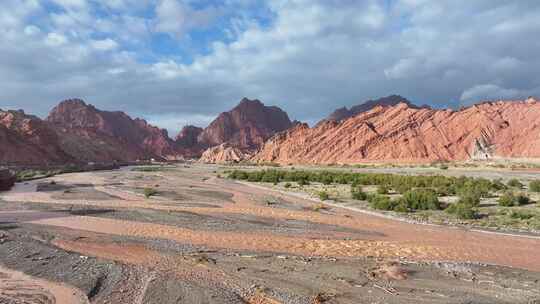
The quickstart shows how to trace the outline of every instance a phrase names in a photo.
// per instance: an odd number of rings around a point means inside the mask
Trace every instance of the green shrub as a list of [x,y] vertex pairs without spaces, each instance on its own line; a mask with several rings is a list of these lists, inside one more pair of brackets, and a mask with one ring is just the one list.
[[329,194],[325,191],[320,191],[318,194],[320,200],[325,201],[325,200],[329,200]]
[[516,201],[516,198],[512,192],[507,192],[505,193],[499,197],[498,202],[499,206],[508,207],[514,206]]
[[530,198],[524,194],[518,194],[516,197],[516,205],[518,205],[518,206],[530,204],[531,202]]
[[155,195],[159,192],[156,189],[147,187],[148,188],[144,188],[143,193],[146,198],[150,198],[150,197]]
[[459,199],[459,203],[469,205],[473,207],[478,207],[480,204],[480,195],[478,192],[472,191],[470,192],[466,192],[461,194]]
[[513,210],[508,214],[510,218],[523,220],[527,220],[535,217],[535,215],[531,213],[520,211],[515,211]]
[[438,197],[435,191],[428,189],[417,189],[415,190],[410,190],[406,192],[403,196],[403,198],[407,205],[408,209],[415,211],[416,210],[441,210],[441,205],[438,199]]
[[362,189],[360,186],[351,186],[351,197],[356,200],[365,200],[367,199],[367,195]]
[[534,180],[529,183],[529,187],[530,191],[536,192],[540,192],[540,180]]
[[284,184],[285,189],[286,188],[289,188],[293,185],[289,182],[288,182]]
[[396,202],[391,200],[388,196],[377,194],[373,195],[370,195],[368,198],[370,205],[373,209],[382,210],[387,210],[392,211],[396,205]]
[[394,204],[393,210],[397,212],[405,213],[410,211],[409,209],[406,201],[403,197],[399,197],[399,198],[393,200]]
[[409,185],[405,184],[397,184],[399,185],[394,185],[393,187],[398,193],[403,194],[408,191],[412,189],[413,188]]
[[508,186],[516,188],[521,189],[523,188],[523,184],[518,180],[516,179],[513,179],[509,180],[507,184]]
[[387,186],[385,185],[380,185],[379,187],[378,185],[377,192],[378,194],[382,194],[382,195],[390,193],[389,192],[389,190]]
[[516,195],[511,192],[507,192],[501,196],[498,201],[499,205],[505,207],[519,206],[524,205],[532,203],[531,202],[530,198],[524,194],[520,193],[521,194]]
[[458,203],[452,204],[445,210],[448,213],[455,215],[457,218],[462,219],[474,219],[478,217],[478,216],[476,209],[471,205],[466,203],[460,202],[456,202]]
[[436,193],[440,196],[448,196],[454,194],[455,191],[448,186],[440,186],[435,189]]

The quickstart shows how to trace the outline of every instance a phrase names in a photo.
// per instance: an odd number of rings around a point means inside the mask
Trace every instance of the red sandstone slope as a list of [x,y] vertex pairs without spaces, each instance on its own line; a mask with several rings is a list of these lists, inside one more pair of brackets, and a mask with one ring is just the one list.
[[17,164],[32,165],[47,165],[68,163],[75,161],[74,159],[63,151],[56,133],[50,125],[35,116],[25,114],[23,111],[0,111],[0,164],[11,165]]
[[101,111],[79,99],[62,101],[51,111],[47,119],[57,130],[64,150],[78,160],[87,161],[109,162],[114,160],[123,161],[131,161],[150,158],[167,159],[177,158],[179,152],[176,143],[168,137],[167,131],[148,124],[144,119],[133,119],[123,112],[117,112]]
[[263,142],[277,132],[288,129],[292,124],[286,112],[277,107],[270,106],[266,106],[258,100],[251,100],[244,98],[237,106],[230,111],[222,113],[199,135],[198,140],[199,143],[208,147],[216,146],[225,143],[240,149],[255,149],[261,146]]
[[278,134],[265,143],[260,152],[252,159],[256,161],[287,163],[353,163],[369,161],[392,161],[423,162],[441,160],[464,160],[473,157],[493,156],[498,157],[540,157],[540,102],[530,99],[525,101],[490,102],[472,106],[460,111],[411,108],[405,103],[387,107],[379,106],[371,110],[340,122],[327,121],[311,129],[304,124]]

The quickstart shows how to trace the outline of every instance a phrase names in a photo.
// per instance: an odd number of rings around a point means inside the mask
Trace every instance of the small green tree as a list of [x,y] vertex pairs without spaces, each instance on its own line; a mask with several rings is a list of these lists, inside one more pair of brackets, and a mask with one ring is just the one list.
[[367,199],[367,195],[363,190],[361,186],[351,186],[351,197],[356,200],[365,200]]
[[415,190],[410,190],[405,193],[403,197],[407,205],[410,210],[441,210],[441,205],[438,199],[438,197],[435,191],[428,189],[417,189]]
[[534,180],[529,183],[529,187],[530,191],[536,192],[540,192],[540,180]]
[[391,200],[388,196],[377,194],[373,195],[370,195],[368,198],[369,203],[370,201],[370,206],[375,209],[382,210],[390,210],[388,211],[394,210],[395,204],[395,202]]
[[507,207],[511,207],[515,205],[516,200],[515,195],[511,192],[505,192],[504,194],[499,197],[498,202],[499,206]]
[[320,191],[318,194],[320,200],[325,201],[325,200],[329,200],[329,194],[325,191]]
[[478,215],[476,209],[471,205],[467,203],[460,202],[456,202],[458,203],[452,204],[445,210],[448,213],[455,215],[457,218],[462,219],[474,219],[478,217]]

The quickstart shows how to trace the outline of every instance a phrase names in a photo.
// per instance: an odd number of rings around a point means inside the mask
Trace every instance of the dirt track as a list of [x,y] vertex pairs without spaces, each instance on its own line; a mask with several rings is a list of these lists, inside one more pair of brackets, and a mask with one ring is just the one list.
[[[540,244],[540,239],[490,234],[440,227],[415,225],[335,208],[328,210],[313,211],[311,201],[240,184],[213,176],[214,167],[197,165],[158,172],[132,172],[128,170],[93,173],[68,174],[17,186],[13,191],[0,195],[0,231],[7,241],[0,243],[0,263],[11,269],[25,271],[42,279],[70,284],[87,294],[92,303],[104,303],[113,299],[122,303],[358,303],[460,303],[470,301],[477,303],[524,303],[540,298],[540,261],[536,257]],[[99,268],[101,282],[108,280],[110,288],[95,288],[95,278],[82,274],[77,278],[69,278],[48,264],[26,271],[45,251],[57,259],[74,259],[81,256],[89,269]],[[144,187],[152,187],[158,190],[158,195],[147,199],[141,194]],[[397,278],[392,273],[397,270],[406,274]],[[483,263],[517,267],[482,266]],[[63,252],[61,257],[51,252]],[[25,256],[34,254],[30,261]]]

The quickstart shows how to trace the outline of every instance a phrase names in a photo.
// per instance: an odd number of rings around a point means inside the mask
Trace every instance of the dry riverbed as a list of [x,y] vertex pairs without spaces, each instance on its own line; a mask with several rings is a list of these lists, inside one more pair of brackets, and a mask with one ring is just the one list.
[[217,177],[218,166],[194,165],[179,165],[175,167],[143,171],[123,170],[67,174],[17,185],[11,192],[0,193],[0,282],[8,282],[0,285],[0,303],[130,303],[467,303],[535,303],[540,300],[540,262],[537,258],[540,239],[487,234],[455,229],[416,225],[373,216],[337,207],[315,210],[313,200],[246,185]]

